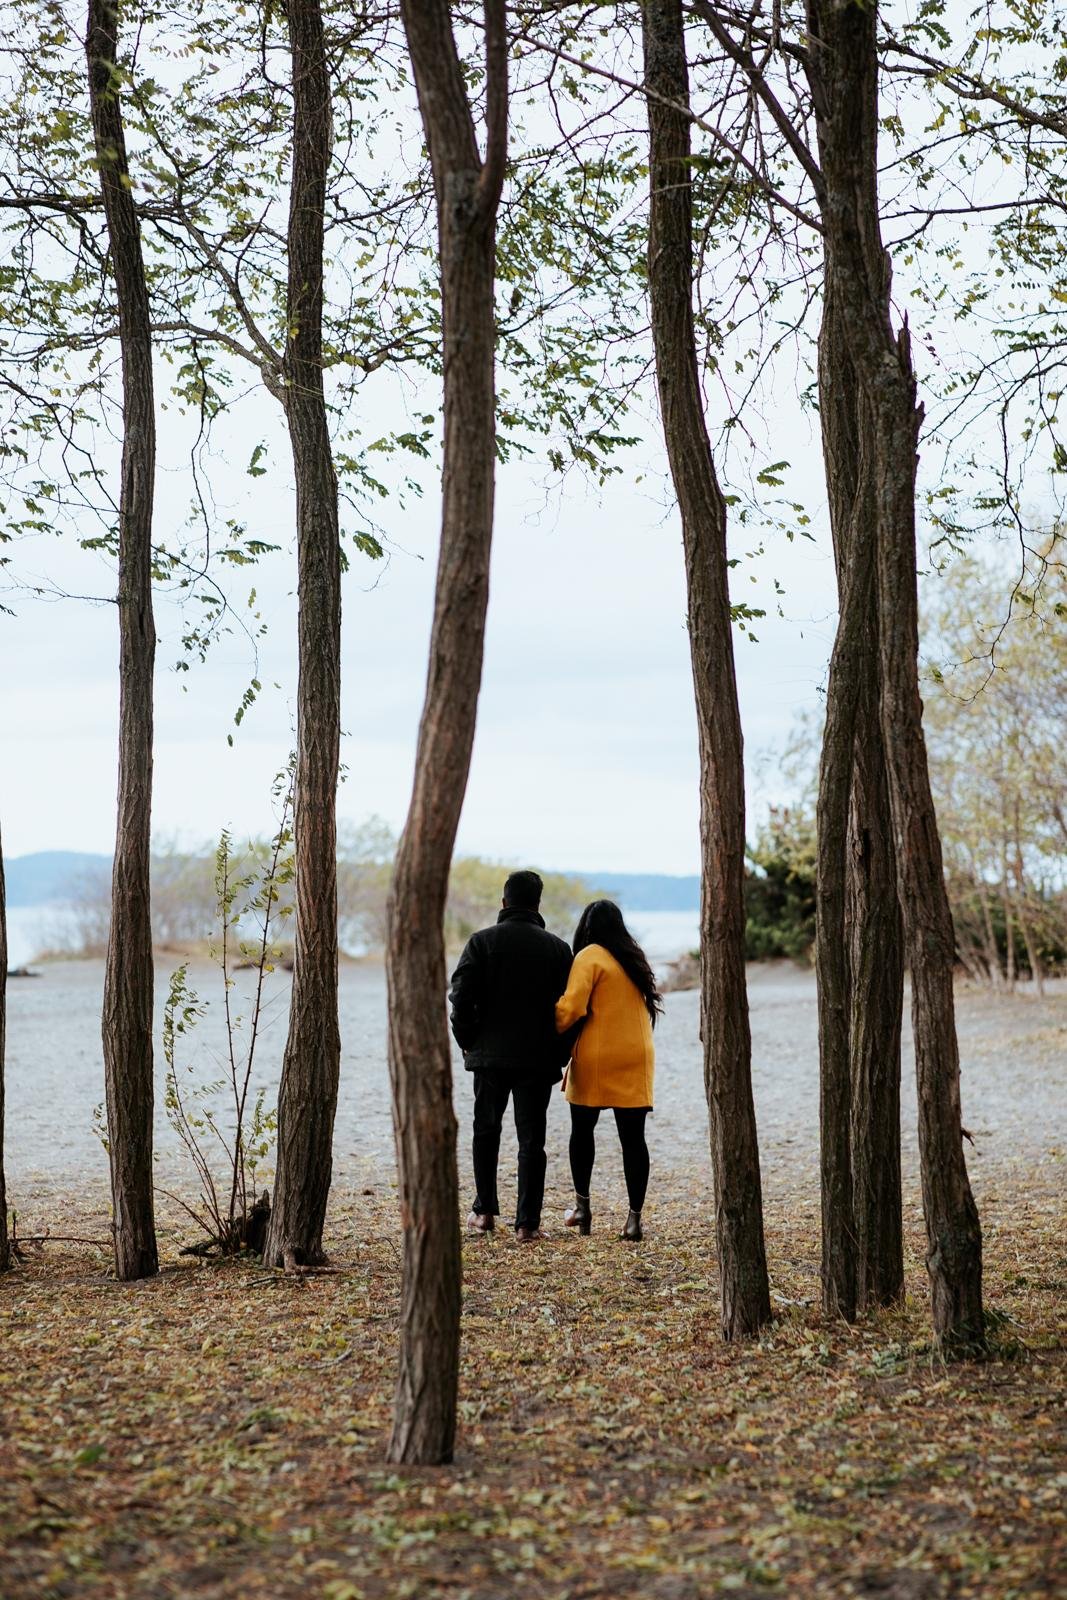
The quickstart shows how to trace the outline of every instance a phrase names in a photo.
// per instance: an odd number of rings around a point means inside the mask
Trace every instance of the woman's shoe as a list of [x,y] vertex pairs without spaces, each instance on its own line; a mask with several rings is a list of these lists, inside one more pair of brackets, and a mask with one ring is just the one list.
[[589,1197],[575,1195],[575,1205],[565,1211],[564,1220],[566,1226],[576,1228],[581,1236],[588,1236],[591,1232],[591,1210]]
[[620,1235],[621,1239],[630,1242],[640,1242],[643,1238],[643,1233],[641,1221],[641,1211],[630,1209],[625,1225]]

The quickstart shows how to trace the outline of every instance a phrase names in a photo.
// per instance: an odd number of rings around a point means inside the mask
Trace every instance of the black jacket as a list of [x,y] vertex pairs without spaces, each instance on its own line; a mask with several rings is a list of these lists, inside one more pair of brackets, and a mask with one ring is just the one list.
[[450,993],[452,1033],[464,1053],[466,1069],[479,1073],[494,1073],[516,1078],[545,1077],[558,1082],[571,1050],[571,1035],[558,1036],[555,1027],[555,1005],[566,987],[573,955],[567,943],[546,930],[543,918],[535,911],[507,908],[500,911],[496,925],[479,931],[470,937],[452,977]]

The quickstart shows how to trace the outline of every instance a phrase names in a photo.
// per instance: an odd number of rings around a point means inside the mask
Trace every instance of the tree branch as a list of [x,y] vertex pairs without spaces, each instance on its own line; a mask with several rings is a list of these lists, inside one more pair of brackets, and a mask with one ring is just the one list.
[[[989,100],[1008,110],[1014,118],[1030,126],[1052,132],[1067,139],[1067,114],[1058,114],[1034,110],[1015,97],[989,83],[978,75],[972,74],[904,44],[890,34],[881,45],[883,52],[896,54],[911,62],[920,63],[929,70],[915,75],[931,78],[939,78],[960,98],[975,100]],[[695,0],[700,5],[704,0]]]
[[486,214],[494,213],[499,202],[506,170],[508,121],[508,44],[506,26],[506,0],[485,0],[486,112],[487,133],[485,158],[479,183],[479,204]]
[[742,69],[755,92],[767,108],[779,132],[811,182],[820,205],[825,197],[825,187],[821,170],[812,153],[796,131],[792,121],[771,89],[761,68],[757,65],[749,51],[735,42],[707,0],[692,0],[691,11],[705,22],[724,51]]
[[816,217],[778,190],[749,158],[713,124],[688,106],[672,102],[669,98],[648,89],[644,84],[565,52],[555,45],[542,42],[536,38],[523,36],[526,44],[591,76],[601,78],[648,100],[665,106],[683,115],[693,124],[705,132],[748,171],[760,186],[765,196],[817,233],[823,233],[822,223]]

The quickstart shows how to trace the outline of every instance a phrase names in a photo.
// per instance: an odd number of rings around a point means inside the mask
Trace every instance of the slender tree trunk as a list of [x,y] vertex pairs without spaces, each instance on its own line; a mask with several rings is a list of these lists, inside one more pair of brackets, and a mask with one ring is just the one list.
[[1001,843],[1001,895],[1005,932],[1005,982],[1009,993],[1015,993],[1017,975],[1012,894],[1009,869],[1007,831],[1005,822]]
[[5,1066],[6,1062],[6,1002],[8,959],[6,908],[6,891],[2,842],[0,842],[0,1273],[10,1266],[10,1248],[7,1217],[7,1205],[4,1160]]
[[822,1239],[822,1298],[825,1312],[852,1319],[857,1310],[898,1298],[903,1288],[899,1089],[903,956],[883,743],[880,730],[875,573],[875,464],[870,412],[859,390],[842,323],[842,312],[828,284],[819,347],[820,403],[824,455],[839,594],[839,622],[830,666],[818,802],[816,966],[819,1004]]
[[287,341],[284,366],[286,414],[293,454],[296,489],[299,606],[299,666],[294,817],[296,904],[296,948],[288,1034],[279,1091],[277,1167],[263,1260],[277,1266],[313,1264],[323,1260],[322,1236],[332,1173],[332,1141],[338,1089],[340,1050],[337,983],[336,799],[340,730],[340,550],[337,487],[323,386],[322,331],[325,193],[332,138],[331,87],[319,0],[288,0],[287,13],[292,59],[294,116],[292,177],[288,233]]
[[1039,997],[1043,997],[1045,992],[1043,971],[1038,950],[1029,917],[1023,908],[1021,896],[1018,908],[1018,919],[1034,986],[1035,992]]
[[1045,994],[1044,973],[1030,917],[1025,907],[1028,897],[1028,891],[1022,853],[1019,798],[1017,794],[1014,803],[1014,822],[1013,841],[1014,845],[1013,870],[1015,888],[1018,901],[1018,919],[1027,954],[1027,958],[1035,991],[1040,998]]
[[819,140],[828,291],[840,299],[843,333],[872,423],[875,450],[878,628],[882,717],[907,961],[911,971],[923,1192],[935,1334],[946,1353],[973,1351],[983,1345],[981,1233],[963,1155],[953,989],[955,946],[928,770],[919,689],[915,514],[917,444],[920,416],[907,330],[893,331],[889,263],[880,238],[877,186],[878,74],[876,6],[808,0],[809,72]]
[[441,536],[427,683],[418,739],[412,797],[395,864],[388,911],[389,1054],[403,1229],[403,1261],[399,1366],[389,1458],[399,1462],[431,1464],[451,1461],[455,1440],[461,1300],[459,1205],[443,928],[449,869],[469,771],[481,679],[493,518],[495,458],[494,327],[495,220],[504,175],[507,129],[507,53],[504,0],[485,0],[487,147],[484,164],[479,155],[472,114],[446,0],[402,0],[402,12],[434,178],[437,207],[443,320],[444,432]]
[[927,762],[918,679],[918,620],[914,510],[914,482],[918,419],[907,337],[898,339],[904,395],[890,393],[879,444],[884,453],[883,491],[885,510],[879,545],[880,640],[883,680],[883,728],[890,765],[890,788],[912,997],[919,1117],[919,1142],[935,1335],[946,1355],[966,1355],[985,1347],[982,1295],[982,1235],[963,1152],[958,1051],[954,1011],[955,943]]
[[153,748],[153,680],[155,641],[152,596],[152,526],[155,461],[155,430],[150,309],[139,227],[128,170],[120,95],[121,79],[116,63],[118,10],[114,0],[89,0],[86,46],[92,124],[115,283],[123,380],[123,441],[119,511],[118,609],[120,640],[120,706],[117,823],[102,1023],[116,1271],[120,1281],[148,1277],[158,1270],[153,1201],[153,964],[150,904],[150,848]]
[[970,942],[969,937],[965,943],[960,937],[957,930],[957,943],[959,960],[964,967],[969,978],[977,984],[991,984],[991,977],[982,952]]
[[974,873],[979,901],[982,913],[987,962],[989,970],[989,980],[992,988],[997,991],[1003,987],[1003,975],[992,920],[988,894],[983,881],[976,868],[972,867]]
[[681,0],[644,0],[644,67],[650,140],[649,286],[658,383],[665,439],[682,520],[688,591],[688,618],[700,744],[702,872],[701,949],[701,1006],[722,1302],[722,1334],[726,1340],[754,1335],[770,1318],[758,1144],[751,1084],[751,1045],[744,962],[744,786],[743,753],[732,644],[732,617],[728,587],[726,506],[719,486],[704,416],[692,313],[693,246],[689,116],[689,89]]
[[853,1212],[856,1231],[856,1294],[858,1311],[895,1302],[904,1292],[900,1101],[904,952],[887,773],[877,697],[877,622],[873,594],[867,649],[875,679],[873,693],[869,674],[859,704],[850,852],[851,1047]]
[[872,608],[874,535],[872,445],[831,285],[827,282],[819,344],[819,384],[823,448],[838,587],[838,624],[830,662],[817,803],[817,884],[815,957],[819,1021],[820,1101],[821,1285],[824,1312],[853,1320],[856,1312],[856,1241],[852,1171],[851,972],[846,927],[848,900],[848,831],[862,678],[859,670]]

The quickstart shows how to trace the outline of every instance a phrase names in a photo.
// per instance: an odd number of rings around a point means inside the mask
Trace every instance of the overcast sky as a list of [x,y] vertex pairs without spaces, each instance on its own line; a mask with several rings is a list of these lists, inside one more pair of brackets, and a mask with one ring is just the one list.
[[[657,441],[652,440],[602,492],[575,476],[553,495],[530,467],[505,466],[500,475],[487,651],[476,748],[459,841],[461,850],[552,867],[689,873],[698,870],[697,756],[679,520],[665,493]],[[241,475],[256,435],[247,417],[233,436],[219,436],[217,472],[253,503],[253,528],[286,548],[254,574],[268,631],[259,667],[265,693],[239,730],[232,717],[253,667],[250,646],[240,635],[217,646],[206,664],[176,674],[181,616],[166,600],[158,606],[156,834],[200,843],[227,825],[240,834],[270,826],[270,780],[290,749],[296,675],[291,475],[283,458],[257,486]],[[0,618],[3,845],[10,856],[48,848],[109,851],[113,843],[117,698],[115,609],[71,599],[18,599],[15,618]],[[355,555],[345,582],[343,637],[343,782],[339,814],[355,822],[377,813],[398,829],[404,820],[424,681],[439,507],[432,483],[426,498],[411,509],[388,501],[380,520],[394,547],[383,565]],[[785,587],[784,620],[773,614],[755,627],[760,643],[736,638],[753,821],[783,789],[775,759],[798,711],[816,702],[833,630],[833,575],[824,537],[815,544],[774,539],[764,557],[735,569],[735,592],[774,613],[773,575]],[[107,593],[111,576],[102,565],[46,541],[21,556],[22,566],[81,593]],[[820,462],[808,420],[784,407],[796,488],[818,499]],[[159,490],[162,519],[184,486],[167,464],[164,444]],[[742,556],[754,541],[740,529],[736,552]]]
[[[517,863],[589,870],[696,872],[699,866],[697,756],[679,521],[666,482],[653,395],[642,397],[644,444],[619,461],[623,470],[602,492],[574,474],[560,490],[547,487],[537,466],[510,464],[500,469],[487,648],[477,739],[457,848]],[[287,448],[274,403],[261,392],[218,428],[209,475],[220,518],[234,516],[283,549],[233,585],[234,599],[254,580],[267,627],[258,668],[264,694],[237,730],[232,715],[255,668],[249,644],[239,633],[215,647],[206,663],[176,674],[183,620],[175,603],[159,597],[154,818],[157,837],[201,845],[227,826],[237,835],[269,830],[271,781],[291,750],[296,678],[292,481]],[[80,599],[33,599],[5,593],[15,616],[0,615],[0,821],[7,855],[61,848],[109,852],[113,843],[118,691],[115,610]],[[788,493],[810,510],[815,542],[769,533],[764,556],[746,560],[759,536],[733,523],[733,597],[767,608],[756,642],[734,635],[747,760],[750,837],[771,802],[791,795],[778,763],[798,714],[818,708],[833,632],[836,606],[815,418],[802,412],[795,391],[811,377],[787,351],[757,414],[747,414],[761,461],[789,459]],[[425,499],[403,506],[394,497],[375,509],[390,556],[377,565],[354,553],[344,593],[341,818],[356,823],[377,814],[398,831],[405,816],[426,665],[439,511],[434,473],[427,472]],[[112,594],[115,574],[65,541],[45,537],[17,550],[18,571],[79,595]],[[184,519],[191,482],[173,411],[161,410],[156,534],[168,542]],[[438,385],[402,392],[368,392],[357,401],[365,437],[440,407]],[[920,362],[938,384],[952,371],[957,338],[950,321],[935,342],[923,337]],[[245,472],[252,448],[268,439],[267,476],[253,480]],[[733,406],[725,395],[711,392],[707,409],[713,433]],[[161,368],[157,396],[162,406],[174,373]],[[926,447],[923,469],[937,475],[934,451]],[[411,107],[397,127],[415,129]]]

